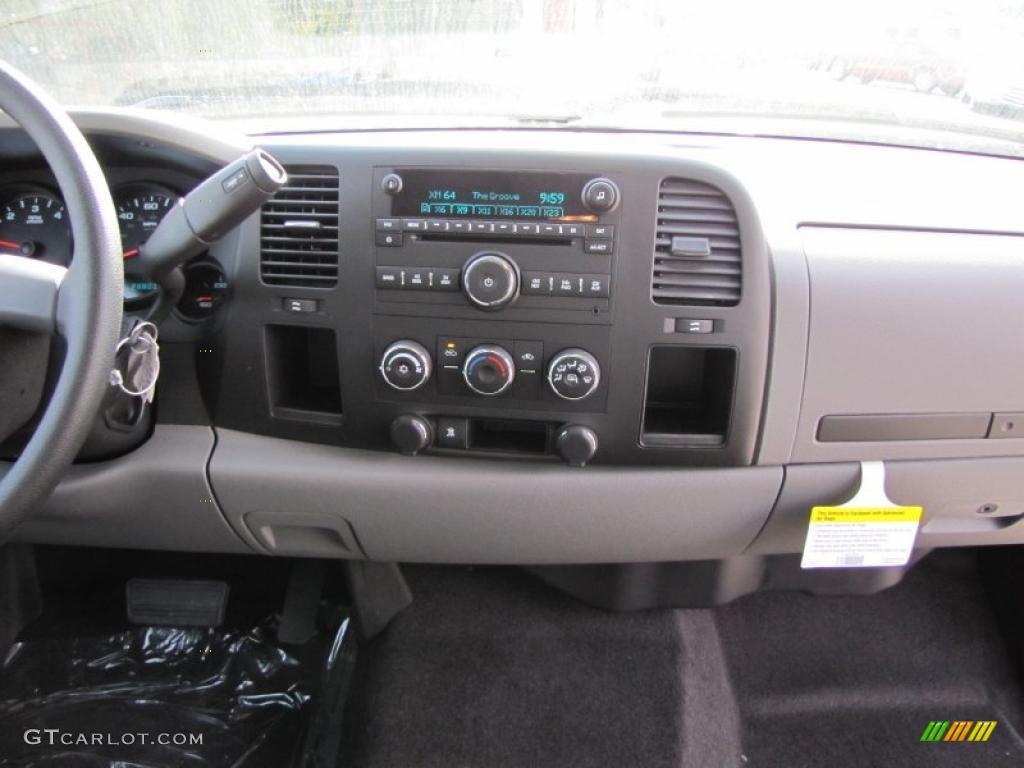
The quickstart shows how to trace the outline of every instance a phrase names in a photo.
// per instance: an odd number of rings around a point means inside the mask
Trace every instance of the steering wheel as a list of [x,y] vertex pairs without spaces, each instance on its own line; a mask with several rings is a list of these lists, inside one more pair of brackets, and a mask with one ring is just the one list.
[[84,443],[107,388],[121,325],[123,267],[116,213],[104,175],[85,138],[58,104],[21,72],[0,61],[0,109],[16,121],[39,148],[55,176],[69,215],[74,244],[72,265],[67,269],[25,257],[0,254],[0,325],[60,336],[65,348],[64,361],[51,396],[29,442],[13,464],[0,465],[0,543],[45,500]]

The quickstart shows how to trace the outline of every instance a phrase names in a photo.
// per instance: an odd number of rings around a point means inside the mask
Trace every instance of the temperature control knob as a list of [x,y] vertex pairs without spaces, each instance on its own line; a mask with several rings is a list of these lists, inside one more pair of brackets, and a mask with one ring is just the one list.
[[494,252],[482,252],[470,258],[463,267],[463,288],[470,301],[480,308],[490,310],[499,309],[515,299],[518,293],[519,285],[518,271],[514,262],[505,255]]
[[547,378],[550,387],[557,396],[567,400],[578,401],[590,396],[597,388],[600,382],[600,367],[595,357],[585,350],[577,348],[564,349],[553,357],[548,367]]
[[515,368],[513,358],[508,351],[498,345],[481,345],[472,349],[466,356],[463,368],[463,376],[468,388],[481,395],[491,396],[500,394],[509,388],[515,379]]
[[386,349],[382,356],[379,369],[385,381],[396,390],[411,391],[420,387],[429,380],[432,372],[432,364],[429,352],[419,343],[409,340],[401,340],[393,343]]

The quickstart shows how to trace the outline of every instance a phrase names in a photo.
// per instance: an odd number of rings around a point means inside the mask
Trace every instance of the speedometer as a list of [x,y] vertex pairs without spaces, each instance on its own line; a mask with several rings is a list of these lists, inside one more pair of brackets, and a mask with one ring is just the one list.
[[[165,188],[147,184],[130,186],[118,191],[115,198],[124,258],[128,259],[138,256],[140,248],[175,204],[178,195]],[[159,289],[154,282],[126,279],[124,289],[124,299],[127,304],[144,302],[154,297]]]

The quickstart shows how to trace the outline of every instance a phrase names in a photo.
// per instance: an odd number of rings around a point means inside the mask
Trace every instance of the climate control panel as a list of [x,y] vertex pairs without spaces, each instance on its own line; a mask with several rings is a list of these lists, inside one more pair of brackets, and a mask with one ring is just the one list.
[[601,385],[601,366],[596,356],[585,349],[576,347],[558,349],[545,357],[544,342],[533,340],[512,340],[492,341],[440,336],[435,342],[436,360],[424,344],[410,339],[399,339],[386,345],[377,367],[382,381],[392,391],[409,393],[418,391],[436,377],[432,391],[438,394],[487,398],[505,396],[511,399],[537,400],[547,398],[572,402],[584,401],[598,392]]

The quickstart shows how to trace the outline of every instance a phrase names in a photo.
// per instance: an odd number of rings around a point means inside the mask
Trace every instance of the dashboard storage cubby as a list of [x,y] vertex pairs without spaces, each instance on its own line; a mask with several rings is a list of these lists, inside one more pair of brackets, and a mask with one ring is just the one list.
[[265,345],[269,394],[272,413],[275,417],[332,423],[340,422],[342,411],[336,336],[332,329],[282,325],[267,325],[265,331]]
[[659,345],[651,348],[649,352],[640,442],[644,447],[701,446],[720,446],[726,444],[736,370],[736,353],[734,349]]

